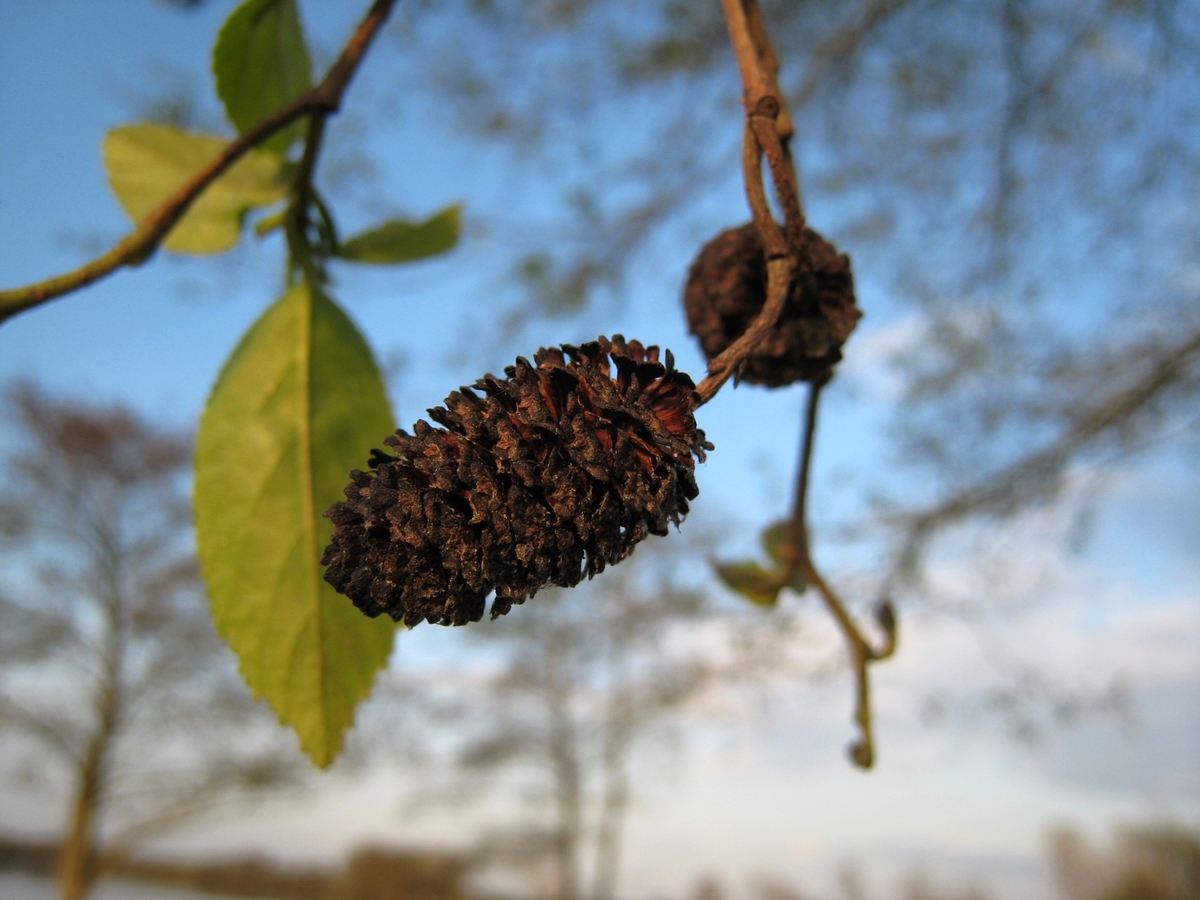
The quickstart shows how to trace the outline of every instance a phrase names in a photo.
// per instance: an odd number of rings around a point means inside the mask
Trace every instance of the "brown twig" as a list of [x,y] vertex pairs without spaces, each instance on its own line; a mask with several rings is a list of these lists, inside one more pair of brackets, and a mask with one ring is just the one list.
[[884,644],[875,648],[869,643],[837,594],[821,575],[812,561],[806,511],[808,487],[817,418],[817,412],[822,382],[814,382],[811,386],[804,422],[795,500],[783,551],[787,564],[783,583],[789,584],[797,572],[816,589],[842,631],[847,642],[856,678],[856,703],[854,717],[860,732],[860,738],[850,749],[851,758],[861,768],[870,768],[874,761],[873,731],[868,666],[873,662],[885,659],[896,651],[897,631],[894,611],[886,600],[877,608],[877,617],[885,636]]
[[798,247],[803,232],[804,218],[799,199],[798,185],[788,146],[794,132],[794,126],[778,82],[779,63],[772,47],[756,0],[723,0],[728,28],[742,74],[747,123],[753,129],[761,150],[767,157],[780,206],[784,213],[788,238],[793,248]]
[[[747,4],[745,9],[747,26],[769,88],[778,97],[782,97],[778,81],[779,63],[771,45],[760,10],[757,3]],[[794,132],[794,124],[786,106],[782,104],[776,121],[778,136],[786,148]]]
[[375,0],[341,53],[322,81],[300,97],[275,112],[231,142],[220,155],[198,172],[171,197],[142,220],[136,229],[109,251],[72,271],[31,285],[0,292],[0,323],[21,312],[82,288],[125,266],[137,266],[148,260],[162,241],[206,188],[246,153],[286,126],[306,115],[327,116],[339,109],[343,95],[372,41],[391,12],[396,0]]
[[[763,245],[767,268],[767,296],[762,310],[740,338],[710,362],[707,376],[696,388],[701,404],[711,399],[775,324],[783,308],[794,275],[799,265],[805,222],[789,146],[794,127],[778,84],[779,64],[770,43],[757,0],[722,0],[726,21],[742,78],[746,119],[743,149],[743,173],[749,206]],[[868,769],[874,762],[873,736],[868,665],[895,653],[897,635],[894,610],[886,600],[877,608],[877,618],[886,638],[879,648],[872,647],[834,590],[820,574],[812,560],[806,514],[808,484],[822,382],[813,382],[805,417],[795,503],[782,551],[786,564],[779,576],[779,587],[791,584],[798,573],[817,589],[847,640],[856,676],[856,719],[861,739],[850,748],[855,764]],[[786,219],[783,230],[772,216],[763,183],[762,157],[766,155],[778,201]]]
[[[707,375],[697,387],[700,405],[711,400],[776,323],[786,301],[788,291],[798,266],[804,218],[786,141],[792,136],[792,126],[777,80],[778,62],[771,47],[755,0],[722,0],[728,29],[741,74],[746,118],[743,148],[743,173],[747,197],[764,249],[767,263],[767,295],[762,311],[738,339],[709,363]],[[766,197],[761,160],[766,155],[776,194],[786,219],[783,232],[773,217]]]

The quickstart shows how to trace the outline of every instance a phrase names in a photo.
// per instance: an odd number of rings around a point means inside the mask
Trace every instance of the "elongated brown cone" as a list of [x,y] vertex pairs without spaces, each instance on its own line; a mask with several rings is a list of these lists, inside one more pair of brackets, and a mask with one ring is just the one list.
[[693,417],[696,400],[692,379],[674,369],[670,351],[660,364],[658,350],[617,335],[581,345],[539,350],[532,364],[520,357],[502,380],[490,375],[448,397],[445,406],[428,410],[440,429],[418,420],[411,435],[401,430],[384,441],[398,456],[374,450],[368,472],[352,471],[345,500],[326,511],[336,527],[323,559],[326,580],[370,617],[385,613],[411,627],[421,621],[459,625],[482,618],[486,597],[495,590],[492,616],[502,615],[546,585],[572,586],[626,557],[647,534],[665,535],[670,523],[678,524],[698,492],[694,477],[695,457],[703,461],[708,444]]
[[[832,368],[841,358],[841,348],[862,315],[856,306],[849,258],[839,252],[812,229],[805,229],[801,260],[777,326],[750,354],[738,378],[750,383],[778,388],[798,381],[825,381],[832,375]],[[761,310],[766,300],[766,263],[757,228],[753,223],[724,232],[704,246],[691,268],[683,299],[691,332],[698,337],[708,360],[717,356],[739,337]]]

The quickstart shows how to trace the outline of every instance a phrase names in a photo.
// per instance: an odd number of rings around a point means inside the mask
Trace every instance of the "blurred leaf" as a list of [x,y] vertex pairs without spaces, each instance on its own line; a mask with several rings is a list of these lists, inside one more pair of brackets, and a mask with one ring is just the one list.
[[778,593],[782,586],[778,576],[763,569],[758,563],[750,562],[723,564],[714,562],[714,569],[721,580],[732,590],[740,594],[756,604],[764,606],[775,606],[778,599]]
[[781,520],[768,527],[762,534],[762,545],[770,558],[777,566],[784,566],[787,562],[781,554],[782,545],[787,535],[791,520]]
[[425,221],[416,223],[402,220],[393,220],[351,238],[341,244],[336,254],[344,260],[368,263],[403,263],[434,256],[450,250],[457,244],[460,234],[460,205],[456,204],[445,209]]
[[875,616],[878,623],[889,639],[894,639],[896,635],[898,625],[895,608],[889,599],[883,599],[875,606]]
[[387,663],[395,628],[388,619],[369,619],[323,580],[320,560],[333,528],[322,512],[342,497],[350,468],[363,465],[370,451],[394,428],[380,376],[365,341],[347,317],[330,299],[301,283],[273,305],[247,333],[221,372],[202,419],[197,443],[195,499],[198,546],[218,630],[237,653],[244,678],[300,736],[301,745],[319,767],[328,765],[338,754],[358,703],[369,691],[378,669]]
[[[295,0],[247,0],[230,15],[220,30],[213,52],[213,69],[218,94],[224,102],[229,120],[243,133],[284,105],[306,92],[311,87],[311,64]],[[302,135],[306,126],[303,120],[272,136],[264,146],[280,154],[285,153],[292,142]]]
[[264,217],[255,224],[254,229],[257,236],[261,238],[282,227],[284,223],[287,213],[286,209],[282,209],[274,213]]
[[[783,556],[782,547],[790,526],[790,520],[781,520],[768,527],[762,534],[762,544],[771,561],[775,563],[781,573],[778,578],[782,578],[782,572],[790,562]],[[808,589],[808,582],[800,572],[795,572],[787,585],[801,595]]]
[[[103,152],[110,185],[127,214],[137,223],[174,194],[193,175],[216,157],[228,143],[221,138],[159,124],[136,124],[111,130],[104,141]],[[283,199],[288,191],[278,156],[253,149],[210,185],[194,202],[163,243],[166,249],[183,253],[215,253],[233,248],[240,238],[244,214],[253,207],[271,204]]]

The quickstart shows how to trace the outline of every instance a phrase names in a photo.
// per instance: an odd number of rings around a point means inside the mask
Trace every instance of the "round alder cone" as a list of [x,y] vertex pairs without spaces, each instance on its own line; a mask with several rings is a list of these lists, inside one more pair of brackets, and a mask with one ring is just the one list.
[[[823,382],[832,376],[832,368],[841,358],[841,348],[862,315],[855,303],[850,261],[813,230],[805,228],[801,260],[778,323],[749,356],[739,375],[741,381],[777,388],[799,381]],[[763,307],[766,297],[766,264],[758,229],[753,223],[725,231],[705,245],[691,267],[684,297],[690,332],[697,336],[708,359],[716,357],[744,332]]]
[[384,440],[396,455],[373,450],[369,472],[352,471],[346,498],[326,511],[336,527],[323,559],[326,580],[372,617],[385,613],[411,627],[421,621],[459,625],[482,618],[486,597],[494,590],[493,617],[506,613],[545,585],[573,586],[625,558],[647,534],[663,535],[688,512],[688,502],[698,495],[693,466],[710,448],[692,415],[697,402],[692,379],[674,369],[670,351],[662,365],[657,349],[618,336],[581,345],[539,350],[532,364],[520,357],[501,380],[491,375],[447,397],[446,405],[428,411],[440,429],[418,420],[411,435],[402,430]]

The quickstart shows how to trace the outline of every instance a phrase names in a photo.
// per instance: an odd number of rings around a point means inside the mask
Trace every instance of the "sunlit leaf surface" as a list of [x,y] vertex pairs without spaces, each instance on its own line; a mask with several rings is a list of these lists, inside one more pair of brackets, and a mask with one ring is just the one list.
[[[139,124],[120,127],[109,132],[102,147],[110,185],[127,214],[137,223],[171,197],[183,184],[221,153],[228,142],[219,137],[187,131],[173,126],[154,124]],[[275,154],[252,149],[201,194],[163,242],[166,249],[183,253],[214,253],[231,249],[240,239],[244,215],[252,208],[278,202],[287,195],[282,162]]]
[[217,628],[239,657],[242,673],[253,690],[267,699],[282,721],[296,729],[302,746],[318,766],[328,765],[338,753],[359,701],[369,692],[378,669],[387,663],[395,627],[389,619],[368,619],[324,581],[319,560],[329,540],[332,525],[321,513],[343,496],[350,468],[365,466],[369,451],[394,429],[381,379],[366,343],[349,319],[330,299],[302,285],[292,289],[251,328],[224,367],[202,418],[196,457],[196,518],[199,549]]
[[337,255],[345,260],[369,263],[400,263],[414,261],[447,252],[457,244],[460,233],[460,206],[454,205],[421,222],[393,220],[342,242]]
[[[213,69],[218,93],[225,105],[228,117],[238,130],[244,132],[278,109],[306,92],[311,87],[311,64],[295,0],[247,0],[232,13],[221,28],[213,52]],[[302,133],[306,123],[299,121],[268,140],[265,146],[281,155]]]

